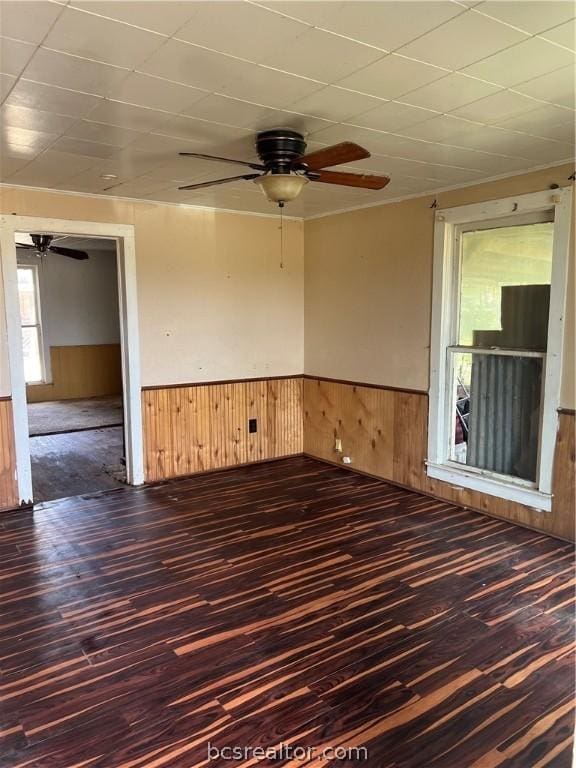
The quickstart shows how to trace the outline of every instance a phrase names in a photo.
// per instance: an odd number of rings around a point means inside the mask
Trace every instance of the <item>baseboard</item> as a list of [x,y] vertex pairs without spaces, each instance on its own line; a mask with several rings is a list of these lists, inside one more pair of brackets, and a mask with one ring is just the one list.
[[73,429],[60,430],[38,433],[30,433],[28,438],[39,437],[45,437],[63,434],[71,434],[89,431],[106,429],[116,427],[123,427],[125,423],[121,422],[119,423],[107,424],[85,427],[80,427]]
[[[153,488],[175,482],[186,480],[190,480],[199,477],[225,472],[232,470],[271,463],[293,458],[302,457],[306,455],[302,452],[261,459],[222,467],[218,467],[199,471],[185,475],[179,475],[161,480],[145,481],[143,485],[137,486],[139,488]],[[309,458],[315,458],[310,456]]]
[[[306,452],[291,454],[206,470],[156,481],[146,482],[142,485],[136,486],[126,485],[127,490],[132,488],[137,489],[160,487],[171,483],[188,480],[203,476],[226,472],[236,469],[259,465],[263,465],[293,458],[304,457],[314,460],[332,467],[358,474],[424,497],[430,498],[445,504],[467,510],[477,514],[504,522],[511,526],[518,526],[544,536],[548,536],[573,545],[572,540],[550,533],[544,532],[532,526],[519,522],[512,522],[507,519],[476,508],[450,501],[434,494],[407,486],[400,483],[359,469],[355,467],[315,456]],[[33,510],[33,505],[25,504],[20,506],[1,510],[2,514],[29,510]],[[51,501],[56,502],[61,499]]]
[[0,508],[0,520],[4,514],[11,514],[24,511],[28,511],[33,512],[35,506],[29,502],[24,502],[19,505],[12,507]]
[[442,503],[469,511],[507,523],[508,525],[520,527],[532,531],[541,535],[550,537],[574,545],[572,540],[555,534],[543,531],[533,526],[520,522],[512,521],[504,517],[473,507],[461,504],[451,501],[429,492],[407,486],[400,483],[359,469],[355,467],[315,456],[309,453],[303,452],[303,456],[313,459],[328,465],[374,479],[416,494],[433,499]]

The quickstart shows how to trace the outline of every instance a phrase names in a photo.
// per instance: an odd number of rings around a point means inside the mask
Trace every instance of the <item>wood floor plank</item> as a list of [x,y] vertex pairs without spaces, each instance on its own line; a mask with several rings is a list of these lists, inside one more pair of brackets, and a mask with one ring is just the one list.
[[[0,517],[0,622],[0,767],[5,768],[181,768],[257,764],[248,754],[235,761],[208,758],[207,748],[286,748],[282,757],[259,765],[303,765],[287,748],[311,748],[306,764],[384,768],[569,767],[574,724],[574,551],[562,542],[303,457],[170,482],[152,488],[128,489],[62,500]],[[350,754],[322,761],[320,749],[349,748]]]

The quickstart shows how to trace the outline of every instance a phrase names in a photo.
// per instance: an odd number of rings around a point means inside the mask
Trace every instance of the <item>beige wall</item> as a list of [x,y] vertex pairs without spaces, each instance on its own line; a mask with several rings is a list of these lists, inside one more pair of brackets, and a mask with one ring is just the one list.
[[17,249],[18,265],[37,265],[41,303],[42,331],[46,347],[106,344],[120,344],[120,334],[116,256],[114,251],[88,249],[89,255],[88,260],[77,260],[49,252],[40,260],[28,250]]
[[[426,196],[366,209],[310,220],[305,223],[305,370],[306,374],[426,391],[428,387],[434,216],[431,207],[435,196]],[[436,195],[440,209],[449,207],[546,189],[554,182],[564,187],[573,169],[568,165]],[[561,405],[568,408],[575,408],[574,379],[574,250],[572,238]]]
[[[305,222],[290,220],[285,220],[284,269],[280,269],[278,219],[181,207],[9,188],[1,189],[1,212],[33,216],[135,224],[141,341],[142,381],[144,386],[305,373],[425,391],[428,385],[433,234],[432,195]],[[437,195],[440,208],[544,189],[552,183],[565,184],[572,169],[565,166]],[[572,251],[562,405],[574,409],[574,269]],[[0,314],[0,396],[9,394],[3,311]]]
[[[135,225],[142,378],[142,386],[299,374],[303,369],[303,226],[301,221],[284,220],[284,268],[280,268],[279,219],[149,203],[124,201],[5,187],[1,191],[1,212],[28,216],[129,224]],[[0,395],[9,394],[4,328],[0,327],[2,345],[0,371]]]

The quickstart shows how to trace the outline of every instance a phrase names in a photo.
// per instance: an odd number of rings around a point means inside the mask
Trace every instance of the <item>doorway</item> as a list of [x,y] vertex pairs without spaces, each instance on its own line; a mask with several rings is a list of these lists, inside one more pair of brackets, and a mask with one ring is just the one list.
[[134,234],[132,226],[2,216],[0,237],[16,449],[18,488],[21,503],[40,502],[143,483],[143,463],[140,400],[139,352],[135,275]]
[[18,285],[34,501],[39,502],[122,487],[126,480],[123,432],[123,409],[116,243],[114,239],[47,235],[43,233],[17,233],[15,238],[17,255]]

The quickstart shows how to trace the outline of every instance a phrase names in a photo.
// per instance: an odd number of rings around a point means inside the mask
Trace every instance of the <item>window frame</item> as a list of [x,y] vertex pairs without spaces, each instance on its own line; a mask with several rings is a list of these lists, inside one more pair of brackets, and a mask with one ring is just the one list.
[[[526,505],[542,511],[550,511],[552,504],[552,474],[560,398],[568,258],[571,217],[571,187],[552,190],[440,210],[435,215],[428,435],[427,475],[432,478]],[[540,443],[537,479],[535,483],[460,464],[450,460],[451,432],[451,388],[448,383],[450,349],[460,348],[454,335],[458,325],[460,252],[461,240],[458,233],[497,220],[503,227],[526,223],[527,215],[540,213],[553,213],[554,223],[548,343],[544,366]]]
[[32,381],[26,381],[26,386],[31,386],[46,383],[46,377],[47,373],[45,360],[44,333],[42,319],[40,290],[39,267],[37,264],[33,264],[17,263],[17,270],[23,269],[31,271],[33,277],[36,323],[32,324],[22,322],[22,317],[20,317],[20,323],[21,329],[28,328],[35,328],[37,332],[40,363],[40,367],[41,379]]

